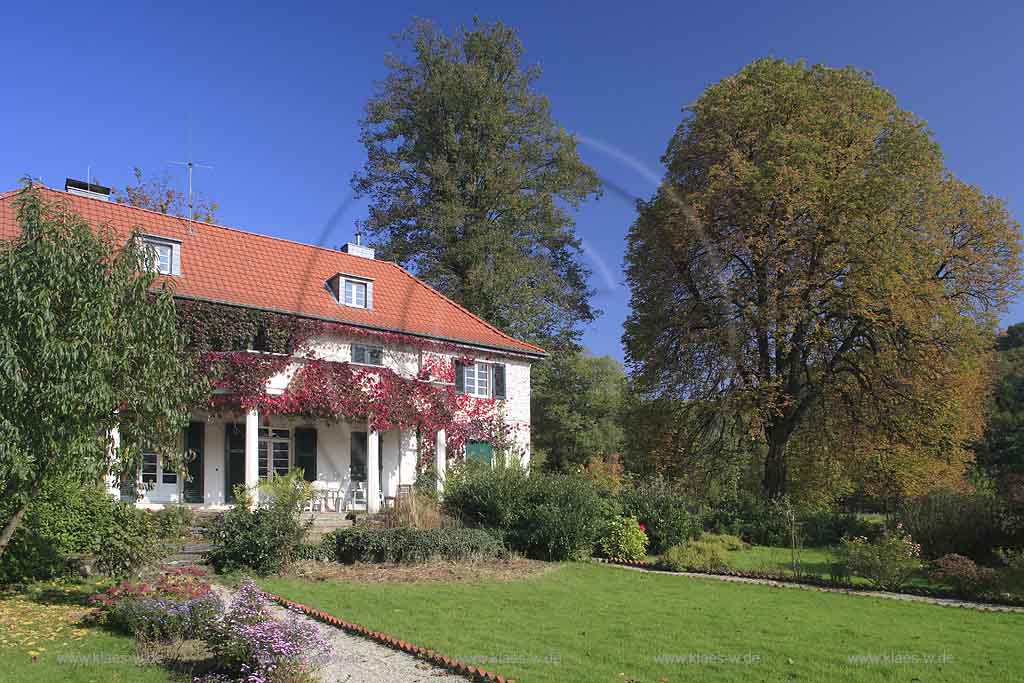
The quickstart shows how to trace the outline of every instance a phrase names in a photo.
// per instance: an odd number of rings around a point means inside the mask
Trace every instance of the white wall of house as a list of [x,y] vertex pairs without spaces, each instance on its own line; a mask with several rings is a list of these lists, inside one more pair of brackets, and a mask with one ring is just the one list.
[[[426,351],[415,347],[385,346],[382,359],[384,366],[405,377],[416,377],[423,367],[428,367],[440,358],[449,363],[456,359],[468,358],[484,362],[505,364],[506,398],[501,401],[501,412],[512,429],[524,467],[530,463],[530,361],[524,358],[499,356],[486,352],[467,349],[446,352]],[[331,421],[273,416],[259,416],[259,426],[289,430],[291,463],[295,462],[294,428],[299,427],[315,427],[317,434],[317,480],[340,485],[344,501],[351,500],[354,486],[350,476],[351,456],[351,435],[353,431],[368,431],[365,423],[340,420]],[[203,507],[218,508],[228,504],[226,445],[226,424],[232,422],[245,425],[245,416],[209,416],[197,413],[193,420],[205,423],[203,457]],[[418,449],[416,432],[392,430],[379,435],[379,451],[382,487],[386,497],[394,497],[399,486],[415,483]],[[313,339],[302,352],[318,359],[340,362],[351,362],[353,344],[374,345],[372,340],[341,335],[325,335]],[[182,502],[183,477],[179,476],[175,485],[159,484],[144,492],[140,505],[155,506]],[[285,391],[301,364],[301,359],[270,380],[267,386],[271,394]],[[448,458],[459,458],[462,454],[449,452]]]

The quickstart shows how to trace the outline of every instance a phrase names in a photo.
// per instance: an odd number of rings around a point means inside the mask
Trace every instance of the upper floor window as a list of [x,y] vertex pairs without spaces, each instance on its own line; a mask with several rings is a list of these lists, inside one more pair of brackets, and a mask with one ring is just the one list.
[[143,245],[151,252],[153,259],[153,270],[160,274],[171,275],[180,275],[180,243],[172,240],[149,236],[143,236]]
[[383,349],[380,347],[356,344],[352,345],[352,362],[354,363],[379,366],[383,365]]
[[366,308],[367,292],[367,284],[351,280],[346,280],[344,288],[344,303],[347,305],[362,308]]
[[480,397],[506,399],[505,378],[505,365],[500,363],[472,362],[472,363],[456,363],[456,388],[458,392]]

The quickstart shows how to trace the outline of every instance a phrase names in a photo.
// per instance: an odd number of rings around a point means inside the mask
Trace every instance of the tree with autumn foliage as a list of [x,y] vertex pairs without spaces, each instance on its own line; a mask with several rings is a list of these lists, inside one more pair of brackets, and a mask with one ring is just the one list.
[[871,453],[888,452],[888,472],[905,471],[908,451],[933,460],[956,457],[976,429],[963,429],[960,416],[983,399],[983,385],[957,381],[991,346],[996,318],[1016,292],[1020,269],[1019,228],[1002,201],[958,180],[944,167],[941,151],[922,120],[897,106],[895,98],[860,71],[764,58],[712,86],[690,107],[663,156],[668,172],[655,196],[639,205],[639,216],[630,230],[626,266],[633,310],[625,325],[624,340],[633,383],[646,398],[672,398],[686,406],[715,407],[724,415],[744,416],[747,430],[764,446],[762,489],[771,499],[784,495],[791,477],[788,447],[816,410],[846,413],[846,431],[856,428],[871,435]]
[[[139,167],[133,169],[134,184],[129,184],[123,190],[114,188],[114,201],[118,203],[158,212],[162,214],[187,218],[189,213],[189,199],[187,195],[176,188],[168,172],[154,178],[147,179]],[[193,193],[192,202],[192,220],[213,223],[216,219],[216,213],[219,207],[218,203],[198,193]]]

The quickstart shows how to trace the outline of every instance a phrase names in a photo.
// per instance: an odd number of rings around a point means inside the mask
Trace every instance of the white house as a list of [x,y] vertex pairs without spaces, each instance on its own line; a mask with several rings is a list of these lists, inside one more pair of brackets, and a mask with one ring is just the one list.
[[[286,356],[250,349],[234,353],[235,362],[264,362],[273,372],[259,389],[260,401],[248,408],[231,407],[230,390],[223,390],[226,409],[195,408],[181,446],[195,455],[184,472],[164,467],[157,454],[147,454],[139,476],[146,489],[140,504],[149,506],[182,503],[210,509],[231,504],[234,484],[255,488],[261,478],[300,466],[307,477],[336,492],[343,507],[361,505],[374,512],[402,486],[412,484],[427,458],[442,475],[449,462],[468,456],[490,459],[492,446],[484,441],[466,439],[450,448],[450,428],[427,433],[417,424],[378,430],[366,415],[322,416],[333,387],[322,383],[313,391],[309,378],[318,369],[318,378],[356,374],[374,387],[378,373],[389,378],[392,393],[426,390],[458,394],[470,408],[478,402],[504,421],[523,463],[528,465],[530,448],[530,364],[545,355],[543,349],[507,335],[429,287],[398,265],[375,258],[374,250],[352,242],[339,249],[319,247],[217,225],[182,219],[110,202],[108,189],[69,180],[63,192],[41,187],[45,200],[64,202],[93,225],[107,225],[127,241],[135,230],[153,250],[160,283],[172,287],[179,305],[268,314],[309,324],[313,332]],[[11,238],[18,230],[12,192],[0,194],[0,238]],[[304,371],[303,397],[318,406],[316,419],[302,409],[260,410],[296,399]]]

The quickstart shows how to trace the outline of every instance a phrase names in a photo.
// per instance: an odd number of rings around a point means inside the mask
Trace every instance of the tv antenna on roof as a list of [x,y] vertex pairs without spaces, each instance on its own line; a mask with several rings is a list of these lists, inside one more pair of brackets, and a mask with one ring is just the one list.
[[188,213],[187,218],[189,235],[195,235],[192,224],[194,213],[193,178],[194,168],[211,169],[215,168],[211,165],[195,162],[192,156],[192,136],[191,115],[189,115],[188,136],[188,146],[187,144],[188,158],[186,161],[170,161],[169,163],[176,165],[185,166],[187,170],[187,185]]

